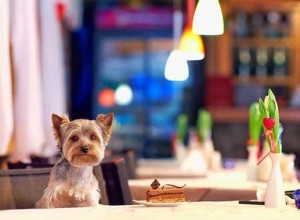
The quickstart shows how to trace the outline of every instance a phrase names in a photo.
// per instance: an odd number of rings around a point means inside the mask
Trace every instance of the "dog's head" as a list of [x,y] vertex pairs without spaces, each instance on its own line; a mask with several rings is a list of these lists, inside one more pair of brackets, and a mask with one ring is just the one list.
[[67,116],[60,116],[52,113],[52,120],[54,131],[54,135],[57,142],[57,147],[61,149],[64,157],[68,160],[70,164],[77,167],[81,167],[87,165],[92,165],[94,166],[99,164],[103,158],[106,145],[107,145],[111,135],[113,120],[113,112],[108,114],[99,114],[95,120],[77,119],[72,121],[71,122]]

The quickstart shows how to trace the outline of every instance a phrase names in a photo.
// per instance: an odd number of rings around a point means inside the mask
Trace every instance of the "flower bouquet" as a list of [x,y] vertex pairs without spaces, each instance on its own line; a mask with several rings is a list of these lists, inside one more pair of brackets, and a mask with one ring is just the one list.
[[197,130],[199,137],[201,149],[202,151],[209,168],[215,170],[216,170],[220,168],[221,160],[221,156],[220,152],[216,151],[215,152],[214,146],[211,135],[212,133],[212,127],[213,123],[211,114],[208,110],[204,109],[199,109],[198,114],[196,125]]
[[[205,135],[208,131],[209,117],[208,119],[209,114],[207,111],[203,110],[203,112],[201,109],[202,114],[198,113],[198,118],[196,123],[197,127],[196,131],[195,128],[190,128],[188,134],[189,132],[188,141],[188,148],[186,148],[186,152],[184,160],[181,161],[181,165],[180,168],[185,171],[200,173],[202,173],[206,171],[208,166],[205,155],[205,153],[199,140],[200,139],[201,141],[201,135]],[[200,129],[202,131],[199,133]]]
[[270,88],[268,94],[263,101],[262,99],[259,99],[259,107],[263,120],[264,135],[269,147],[269,151],[258,163],[258,164],[270,155],[271,160],[272,164],[271,171],[267,184],[266,192],[265,197],[265,206],[268,207],[276,208],[284,206],[286,204],[283,186],[283,182],[281,170],[280,166],[280,162],[282,153],[282,147],[279,138],[280,129],[279,128],[280,124],[279,119],[279,112],[278,107],[275,96]]
[[249,135],[250,137],[247,143],[248,156],[247,167],[247,179],[250,180],[255,181],[257,178],[257,172],[256,168],[257,160],[257,154],[259,150],[259,139],[261,134],[262,126],[262,116],[259,109],[259,105],[258,103],[254,103],[250,106],[249,113]]
[[212,122],[212,120],[210,112],[204,109],[200,109],[198,112],[197,123],[196,122],[197,131],[199,135],[200,139],[200,142],[203,143],[206,139],[211,138]]
[[177,127],[175,139],[173,145],[174,145],[174,149],[175,158],[180,161],[185,157],[185,152],[184,139],[187,133],[188,123],[188,118],[186,114],[180,114],[177,119]]
[[252,147],[258,148],[259,146],[259,139],[261,134],[262,124],[262,115],[260,111],[259,104],[255,102],[250,106],[249,113],[249,135],[250,137],[247,144]]
[[270,150],[259,162],[259,163],[263,160],[271,153],[282,153],[282,148],[281,143],[279,137],[280,126],[278,105],[277,104],[276,99],[271,89],[268,90],[268,94],[265,98],[264,101],[261,99],[259,99],[259,109],[263,119],[263,125],[264,131],[263,135],[264,135],[267,142]]

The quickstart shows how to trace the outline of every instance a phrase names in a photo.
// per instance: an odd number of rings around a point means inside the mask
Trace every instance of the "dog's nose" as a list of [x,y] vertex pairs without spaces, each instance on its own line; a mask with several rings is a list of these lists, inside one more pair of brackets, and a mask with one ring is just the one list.
[[81,146],[81,151],[86,154],[87,152],[88,154],[89,148],[87,146],[83,146],[82,148]]

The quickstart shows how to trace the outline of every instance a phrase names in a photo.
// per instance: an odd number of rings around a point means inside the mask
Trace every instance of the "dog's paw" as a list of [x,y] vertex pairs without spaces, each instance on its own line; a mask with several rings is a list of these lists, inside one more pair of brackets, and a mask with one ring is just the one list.
[[84,201],[86,197],[86,196],[83,190],[79,190],[75,188],[71,188],[69,191],[69,196],[72,197],[77,201]]
[[80,201],[80,202],[85,200],[86,197],[85,194],[75,193],[74,196],[75,200]]

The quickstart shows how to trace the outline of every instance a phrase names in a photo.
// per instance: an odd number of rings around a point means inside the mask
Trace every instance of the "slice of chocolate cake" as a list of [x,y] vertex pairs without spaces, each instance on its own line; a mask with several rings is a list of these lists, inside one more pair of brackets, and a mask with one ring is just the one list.
[[161,189],[159,189],[159,185],[160,185],[156,179],[155,179],[153,183],[151,184],[152,188],[146,191],[146,198],[147,202],[160,203],[169,203],[180,202],[184,202],[186,201],[185,198],[183,187],[180,187],[169,184],[168,183],[166,188],[164,185]]

